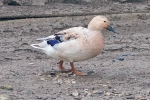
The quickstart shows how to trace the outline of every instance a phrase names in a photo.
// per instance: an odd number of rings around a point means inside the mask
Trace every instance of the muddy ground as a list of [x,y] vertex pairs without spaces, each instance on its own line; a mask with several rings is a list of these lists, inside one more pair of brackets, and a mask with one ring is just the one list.
[[[150,13],[145,13],[141,12],[137,13],[129,13],[107,14],[106,10],[106,16],[110,19],[113,26],[119,31],[119,35],[112,33],[108,31],[103,31],[103,36],[104,34],[106,44],[102,54],[94,58],[84,61],[75,63],[76,69],[86,72],[90,73],[86,76],[80,76],[72,75],[72,73],[65,74],[58,71],[57,64],[58,61],[50,58],[41,52],[34,49],[30,47],[30,44],[38,42],[39,41],[34,40],[40,37],[44,37],[64,29],[71,27],[78,26],[82,26],[86,27],[88,23],[95,15],[77,16],[59,17],[43,18],[21,19],[7,21],[7,20],[0,22],[0,94],[4,94],[4,96],[9,96],[13,100],[124,100],[128,99],[135,100],[150,100]],[[67,62],[63,65],[67,68],[71,68]],[[127,5],[126,9],[122,9],[122,11],[127,10],[128,6]],[[148,4],[144,5],[143,7],[148,7]],[[6,13],[1,11],[1,13],[7,15]],[[145,8],[144,9],[138,11],[145,11]],[[8,8],[6,7],[5,5],[4,9]],[[136,4],[139,6],[141,4]],[[12,7],[7,7],[10,8],[14,8]],[[86,7],[86,11],[88,10]]]

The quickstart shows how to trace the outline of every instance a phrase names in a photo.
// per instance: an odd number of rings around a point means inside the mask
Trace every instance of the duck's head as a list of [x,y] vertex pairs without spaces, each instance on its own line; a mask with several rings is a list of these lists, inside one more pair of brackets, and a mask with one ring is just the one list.
[[88,29],[89,29],[97,31],[101,31],[106,29],[115,33],[119,34],[116,30],[111,27],[110,24],[109,20],[104,16],[99,16],[101,15],[94,17],[90,22],[88,25]]

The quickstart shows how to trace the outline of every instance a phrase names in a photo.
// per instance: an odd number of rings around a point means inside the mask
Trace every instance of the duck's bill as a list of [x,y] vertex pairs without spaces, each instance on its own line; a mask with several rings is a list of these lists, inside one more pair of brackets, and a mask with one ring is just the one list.
[[113,32],[115,33],[118,34],[120,33],[118,32],[114,29],[112,29],[114,28],[110,26],[106,29]]

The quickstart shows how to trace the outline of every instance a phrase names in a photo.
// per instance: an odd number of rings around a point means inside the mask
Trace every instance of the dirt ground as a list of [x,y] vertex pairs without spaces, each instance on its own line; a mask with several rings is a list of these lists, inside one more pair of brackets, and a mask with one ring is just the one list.
[[[3,94],[5,96],[9,96],[10,100],[124,100],[128,99],[135,100],[150,100],[150,13],[139,13],[106,14],[105,14],[110,20],[115,29],[119,31],[120,34],[118,35],[108,31],[103,31],[103,36],[104,34],[106,44],[104,49],[102,53],[98,56],[89,60],[75,63],[76,69],[86,72],[90,73],[86,76],[80,76],[72,75],[72,73],[59,73],[57,66],[58,61],[50,58],[41,52],[36,50],[29,45],[33,43],[37,43],[36,39],[40,37],[45,37],[66,28],[77,26],[82,26],[86,27],[88,23],[95,15],[81,16],[57,17],[46,18],[18,19],[19,20],[1,21],[0,24],[0,90],[0,94]],[[71,68],[67,62],[63,65],[67,68]],[[8,100],[6,99],[0,99],[1,100]],[[128,6],[127,8],[123,10],[127,10]]]

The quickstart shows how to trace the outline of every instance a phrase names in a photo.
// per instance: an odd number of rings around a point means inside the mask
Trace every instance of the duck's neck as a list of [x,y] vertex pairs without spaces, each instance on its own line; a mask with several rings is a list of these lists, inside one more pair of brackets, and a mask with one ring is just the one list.
[[99,28],[101,27],[99,27],[95,24],[94,26],[92,23],[92,26],[89,22],[88,29],[95,31],[100,31],[101,33],[102,29]]

